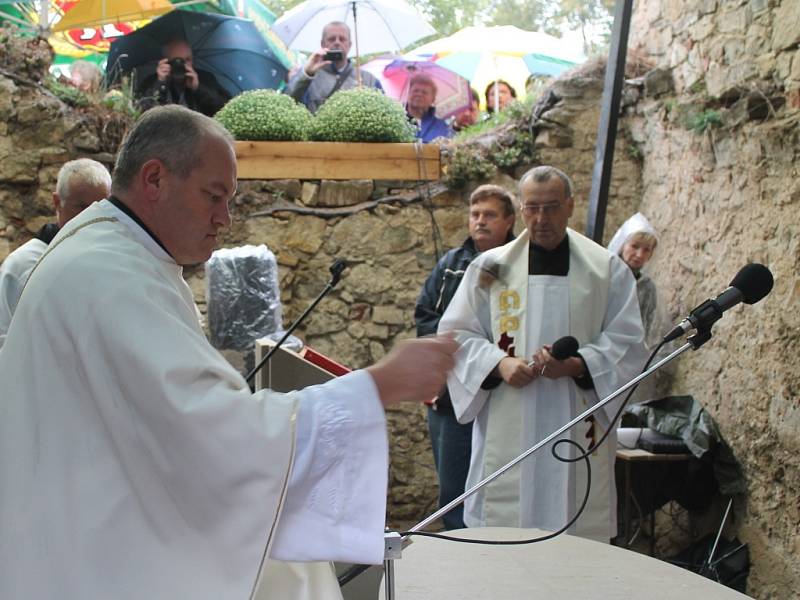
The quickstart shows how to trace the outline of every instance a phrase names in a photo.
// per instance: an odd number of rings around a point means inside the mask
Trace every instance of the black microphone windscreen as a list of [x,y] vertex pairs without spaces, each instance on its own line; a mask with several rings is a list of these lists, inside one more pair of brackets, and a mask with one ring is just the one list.
[[564,360],[567,358],[577,355],[579,346],[578,342],[574,336],[565,336],[554,342],[552,346],[551,355],[557,360]]
[[767,295],[772,289],[774,282],[773,276],[768,268],[763,265],[756,263],[751,263],[746,265],[739,271],[729,285],[739,290],[742,294],[744,303],[749,304],[753,304],[759,301]]

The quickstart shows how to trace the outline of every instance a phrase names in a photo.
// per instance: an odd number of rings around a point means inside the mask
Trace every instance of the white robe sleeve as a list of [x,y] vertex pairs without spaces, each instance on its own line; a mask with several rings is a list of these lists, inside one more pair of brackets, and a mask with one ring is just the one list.
[[[594,383],[594,391],[588,393],[589,398],[594,395],[595,402],[607,396],[637,375],[646,361],[646,350],[643,343],[644,335],[637,294],[635,279],[627,266],[616,257],[612,257],[611,268],[611,277],[607,306],[601,333],[588,344],[581,347],[579,351],[585,362]],[[605,413],[609,419],[616,413],[623,398],[624,394],[604,407]]]
[[377,564],[382,562],[384,554],[385,499],[388,482],[388,455],[384,412],[373,380],[366,371],[358,371],[321,385],[305,388],[302,393],[297,425],[297,448],[288,491],[271,554],[272,558],[289,561],[336,560],[346,562]]
[[460,345],[455,357],[455,366],[448,376],[447,384],[458,421],[463,424],[472,421],[480,411],[489,396],[489,391],[481,388],[482,383],[495,367],[507,354],[491,341],[490,299],[487,291],[477,285],[480,272],[477,261],[470,265],[452,300],[439,323],[438,332],[453,332]]

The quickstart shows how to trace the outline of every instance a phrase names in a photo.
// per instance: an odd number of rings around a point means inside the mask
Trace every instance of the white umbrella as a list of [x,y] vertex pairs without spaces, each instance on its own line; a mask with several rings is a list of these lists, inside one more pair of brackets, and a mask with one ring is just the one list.
[[413,42],[436,32],[418,12],[403,0],[307,0],[282,15],[271,27],[276,35],[293,50],[312,52],[319,49],[324,26],[333,21],[345,22],[351,29],[356,55],[401,50]]

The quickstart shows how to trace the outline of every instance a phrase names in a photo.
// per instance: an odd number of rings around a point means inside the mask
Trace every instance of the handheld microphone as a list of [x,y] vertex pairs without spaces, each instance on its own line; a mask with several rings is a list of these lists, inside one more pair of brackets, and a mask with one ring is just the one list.
[[[578,356],[579,342],[572,336],[564,336],[553,343],[550,353],[553,358],[560,361],[571,357]],[[537,366],[535,361],[531,361],[527,366],[531,367]]]
[[742,302],[746,304],[754,304],[766,296],[772,289],[774,282],[773,276],[767,267],[757,263],[751,263],[746,265],[738,272],[729,285],[729,287],[713,299],[707,300],[691,311],[689,315],[667,334],[664,338],[664,343],[672,341],[693,329],[708,329],[720,318],[725,311]]
[[565,336],[553,343],[551,352],[550,353],[555,360],[564,360],[570,357],[577,356],[578,352],[579,344],[576,338],[572,336]]

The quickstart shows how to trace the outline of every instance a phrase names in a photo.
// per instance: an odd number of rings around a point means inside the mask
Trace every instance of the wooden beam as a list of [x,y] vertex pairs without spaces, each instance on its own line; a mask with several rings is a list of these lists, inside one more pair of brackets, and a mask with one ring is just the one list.
[[268,142],[238,141],[235,146],[238,165],[238,179],[334,179],[338,180],[359,179],[434,181],[440,179],[441,171],[439,146],[434,144],[303,142]]

